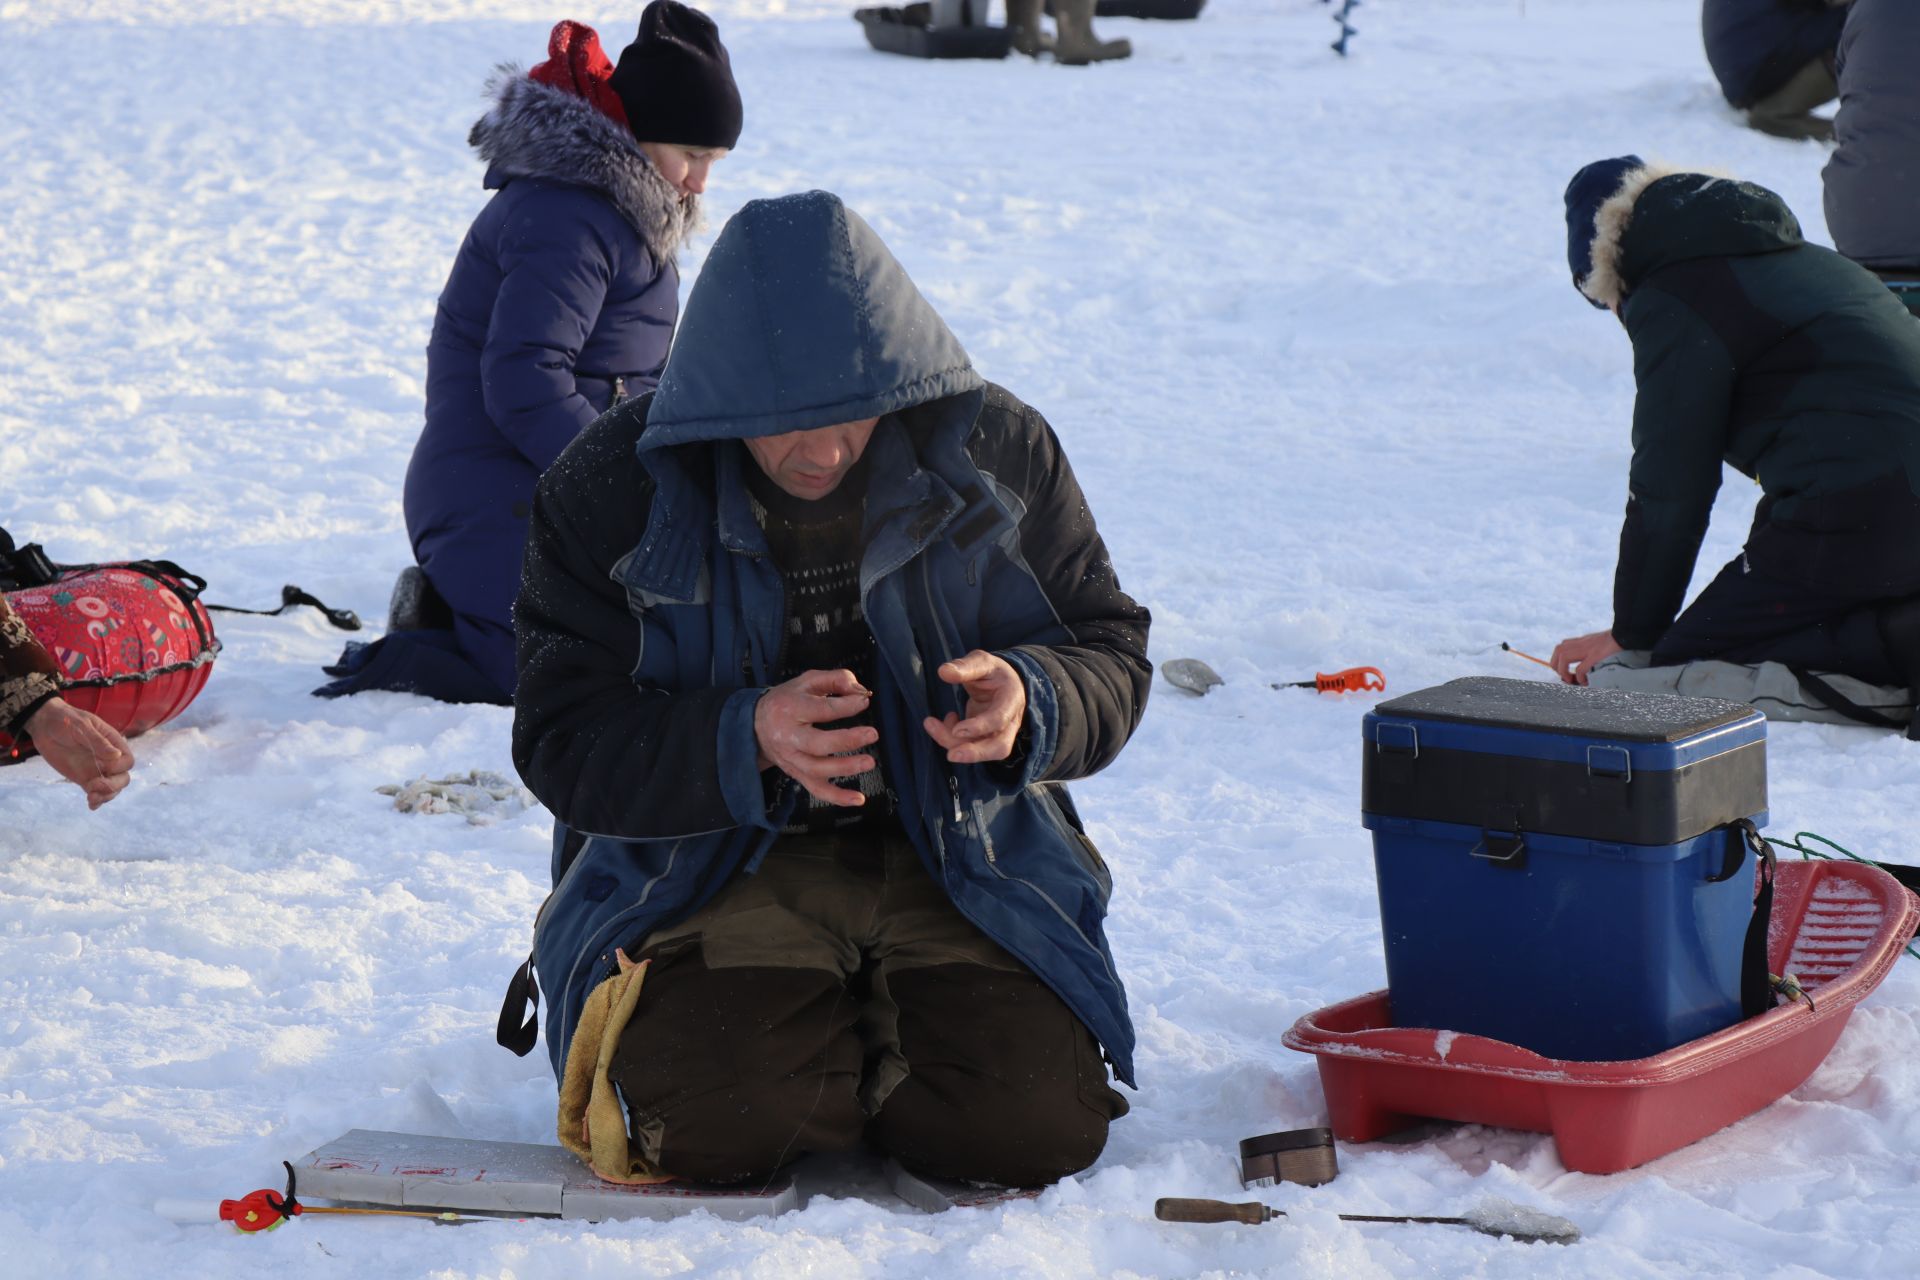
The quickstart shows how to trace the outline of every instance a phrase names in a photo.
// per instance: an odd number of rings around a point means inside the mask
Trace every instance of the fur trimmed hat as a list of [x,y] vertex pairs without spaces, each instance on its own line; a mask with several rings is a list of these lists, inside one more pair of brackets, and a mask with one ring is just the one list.
[[715,23],[705,14],[672,0],[652,0],[643,12],[636,39],[622,51],[610,82],[624,105],[628,125],[638,140],[698,147],[733,148],[743,127],[743,103]]
[[1591,162],[1576,173],[1566,189],[1564,198],[1568,240],[1567,249],[1573,284],[1595,307],[1604,309],[1612,303],[1587,288],[1595,269],[1595,247],[1601,210],[1623,187],[1634,172],[1645,168],[1645,163],[1637,154]]

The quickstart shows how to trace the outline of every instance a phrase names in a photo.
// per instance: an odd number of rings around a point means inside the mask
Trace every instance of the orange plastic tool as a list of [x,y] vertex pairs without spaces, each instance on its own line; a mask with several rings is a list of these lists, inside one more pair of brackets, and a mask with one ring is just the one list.
[[1380,670],[1369,665],[1342,670],[1331,674],[1316,673],[1315,680],[1274,684],[1273,688],[1311,688],[1323,693],[1342,693],[1368,691],[1377,692],[1386,690],[1386,683]]

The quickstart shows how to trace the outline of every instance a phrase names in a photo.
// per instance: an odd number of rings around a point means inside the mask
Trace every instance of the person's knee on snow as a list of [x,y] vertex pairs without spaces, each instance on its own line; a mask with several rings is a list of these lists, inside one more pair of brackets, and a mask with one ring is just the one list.
[[608,1068],[630,1111],[630,1131],[645,1157],[674,1176],[723,1183],[765,1178],[801,1153],[844,1149],[857,1141],[864,1119],[858,1098],[862,1051],[853,1031],[854,1010],[839,976],[816,969],[755,967],[709,969],[697,944],[654,956],[645,989]]
[[1049,1183],[1088,1168],[1105,1147],[1109,1122],[1127,1111],[1125,1100],[1109,1086],[1097,1043],[1059,998],[1029,974],[967,965],[941,965],[911,968],[888,978],[884,997],[898,1010],[897,1039],[905,1074],[880,1103],[867,1132],[871,1140],[915,1172],[964,1181],[1023,1187]]
[[1702,34],[1707,60],[1729,105],[1744,113],[1748,125],[1776,136],[1795,138],[1832,138],[1833,122],[1810,113],[1835,97],[1834,58],[1846,17],[1845,0],[1832,0],[1823,6],[1816,0],[1702,0]]

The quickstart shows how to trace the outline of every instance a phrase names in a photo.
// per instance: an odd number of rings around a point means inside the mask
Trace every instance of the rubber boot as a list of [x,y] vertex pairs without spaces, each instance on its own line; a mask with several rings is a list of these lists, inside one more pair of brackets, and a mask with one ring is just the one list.
[[1065,65],[1085,65],[1093,62],[1121,59],[1131,56],[1131,43],[1127,40],[1100,41],[1094,33],[1092,21],[1096,0],[1055,0],[1056,25],[1058,30],[1054,53],[1056,62]]
[[1018,52],[1034,58],[1044,51],[1054,48],[1054,39],[1045,32],[1041,25],[1042,0],[1006,0],[1006,22],[1012,33],[1013,48]]

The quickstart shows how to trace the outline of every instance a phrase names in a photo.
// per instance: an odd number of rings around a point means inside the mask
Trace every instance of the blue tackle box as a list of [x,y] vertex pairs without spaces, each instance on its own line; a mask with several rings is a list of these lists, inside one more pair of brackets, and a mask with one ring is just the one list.
[[1468,677],[1382,703],[1364,719],[1363,824],[1372,832],[1393,1022],[1493,1037],[1556,1059],[1615,1060],[1647,1056],[1731,1025],[1742,1017],[1742,957],[1755,897],[1754,859],[1737,820],[1765,824],[1765,718],[1748,705],[1716,699],[1600,690],[1536,681]]

